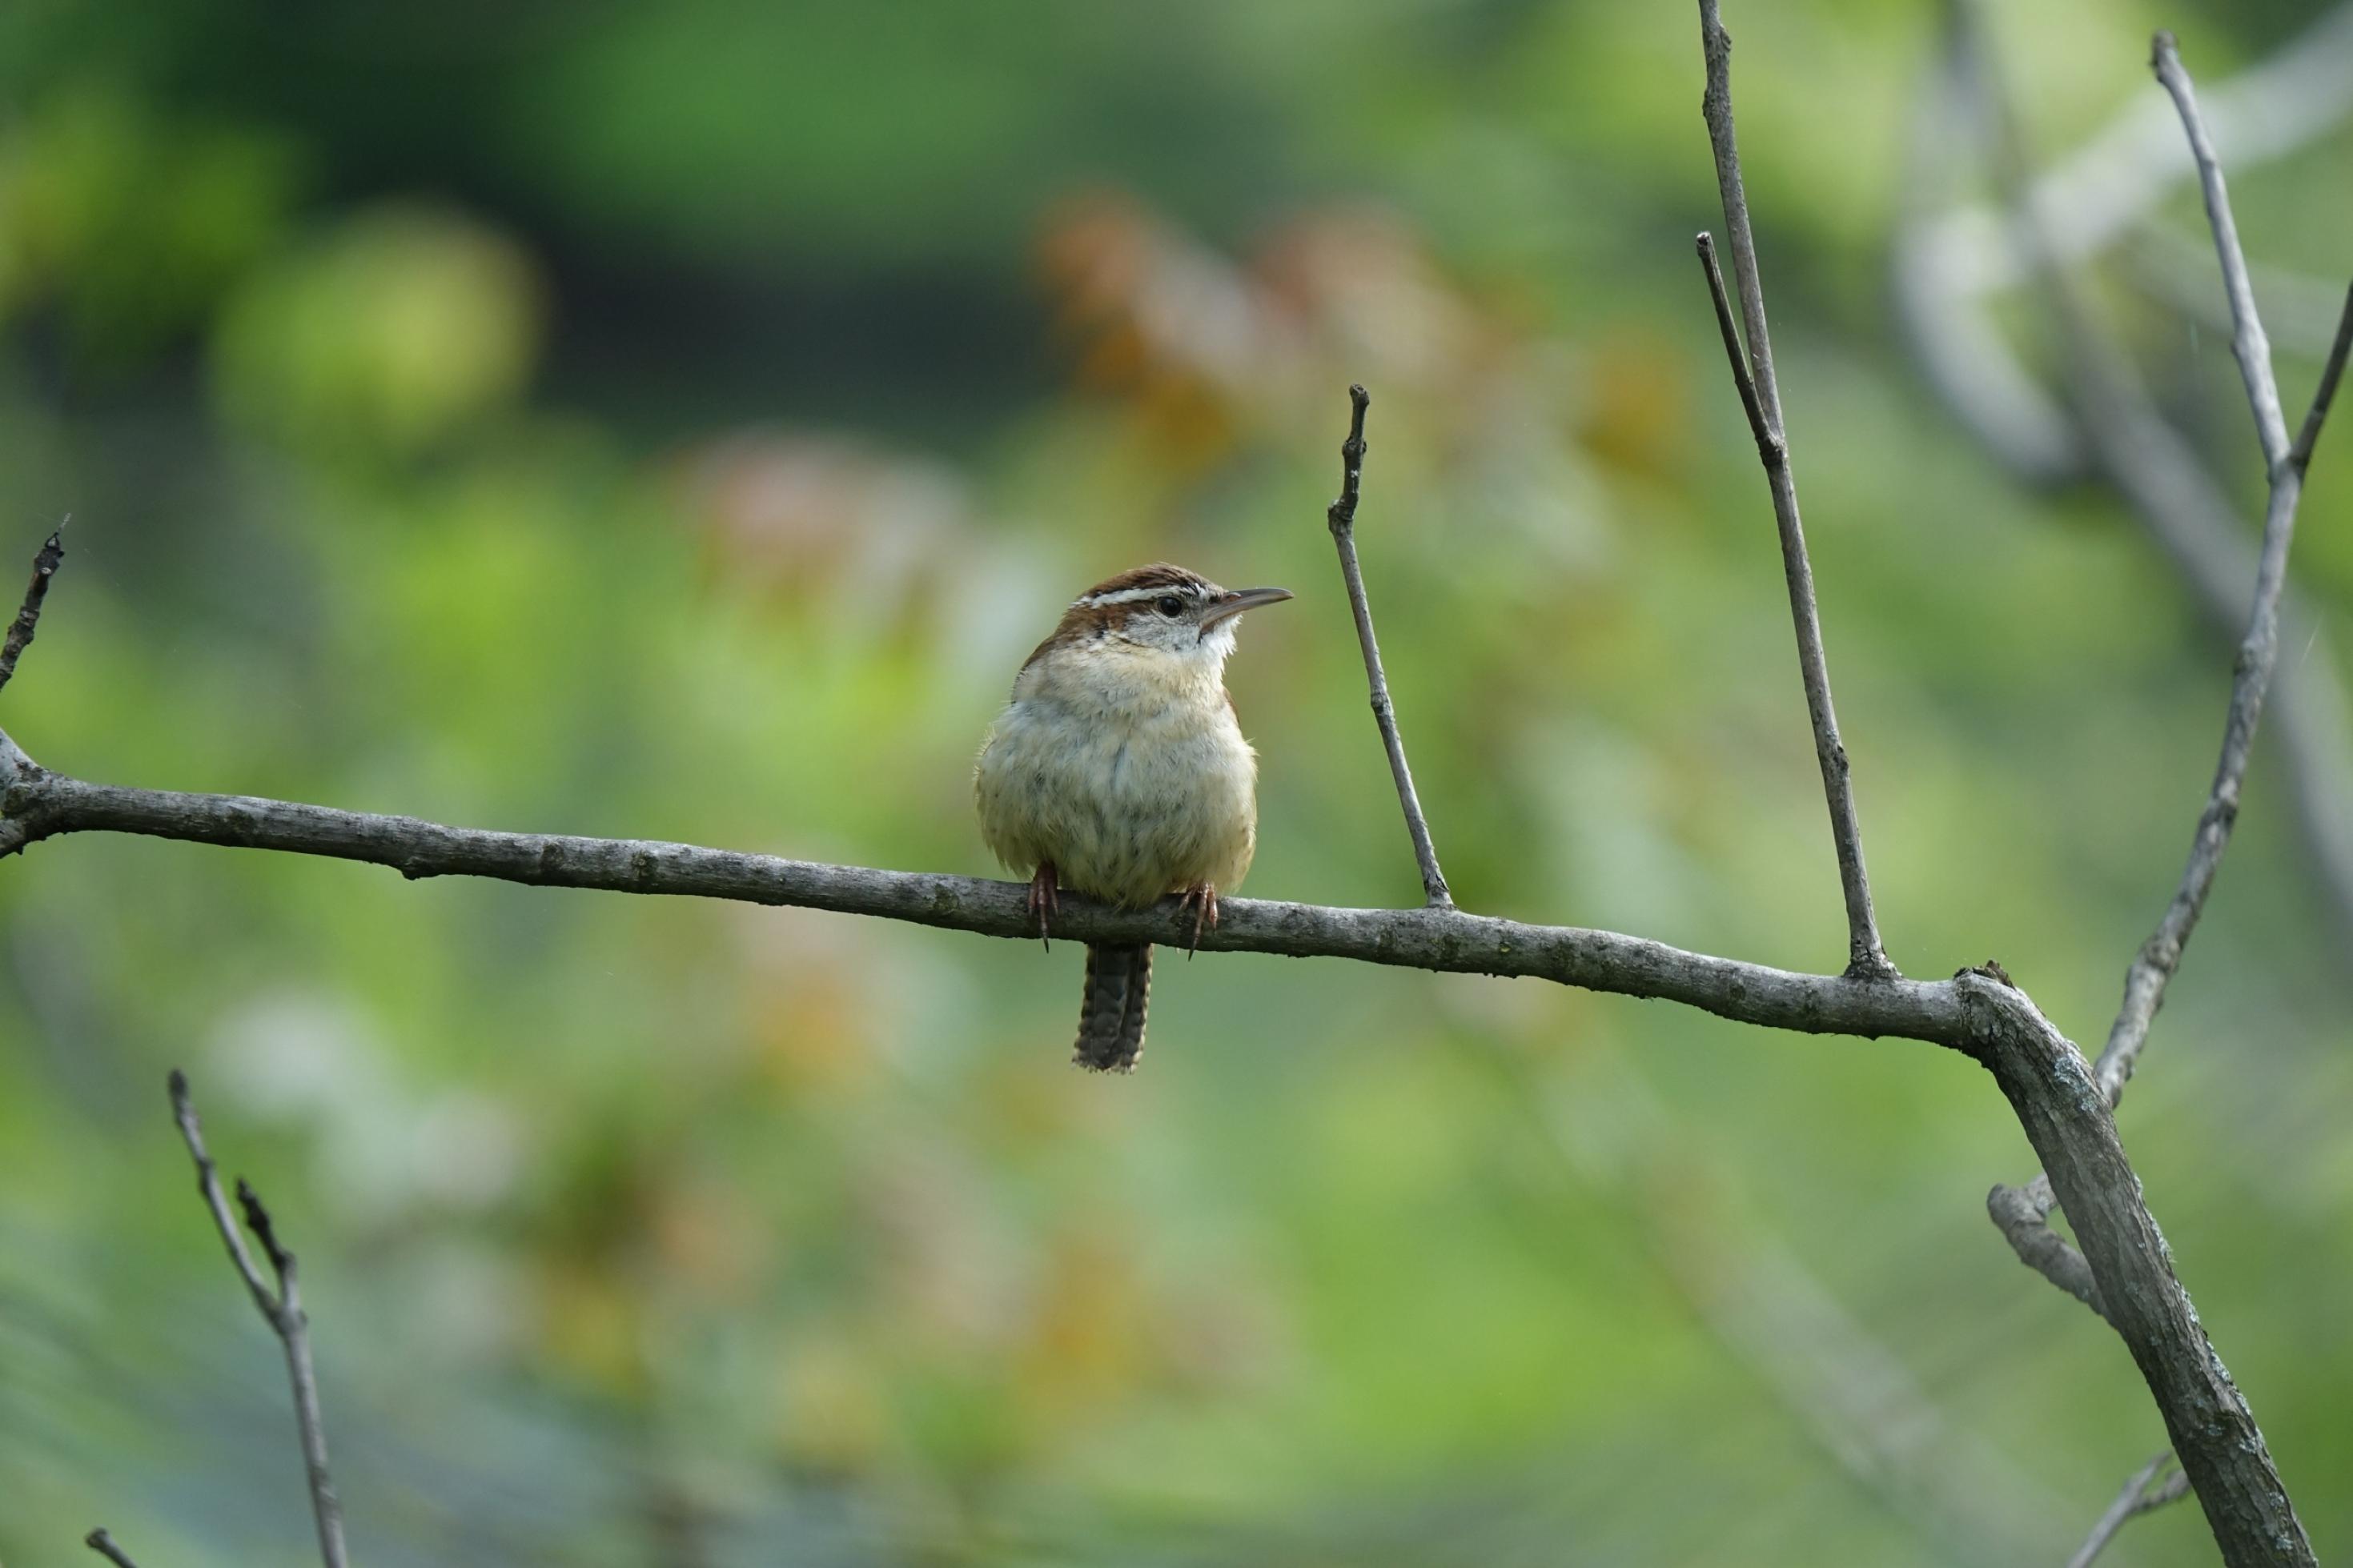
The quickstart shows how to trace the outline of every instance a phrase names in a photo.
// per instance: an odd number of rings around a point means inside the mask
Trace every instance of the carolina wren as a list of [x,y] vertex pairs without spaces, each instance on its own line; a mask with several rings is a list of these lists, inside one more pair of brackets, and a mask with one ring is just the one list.
[[[1193,941],[1217,921],[1217,892],[1238,885],[1254,856],[1256,754],[1241,734],[1222,676],[1241,613],[1293,596],[1285,588],[1224,589],[1187,570],[1165,563],[1139,567],[1106,580],[1078,598],[1019,670],[1008,704],[989,731],[974,771],[979,824],[989,848],[1012,870],[1031,875],[1029,907],[1045,936],[1062,887],[1133,909],[1180,892],[1193,910]],[[1090,945],[1074,1062],[1093,1071],[1132,1071],[1143,1047],[1151,947]]]

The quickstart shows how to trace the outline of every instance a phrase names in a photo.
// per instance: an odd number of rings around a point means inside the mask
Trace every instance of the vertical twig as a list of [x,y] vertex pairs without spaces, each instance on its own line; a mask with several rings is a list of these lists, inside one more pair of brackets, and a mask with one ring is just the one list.
[[1768,479],[1797,639],[1802,680],[1824,786],[1849,928],[1849,975],[1859,978],[1892,978],[1898,973],[1884,953],[1873,906],[1850,776],[1850,762],[1839,735],[1824,653],[1816,594],[1789,460],[1755,247],[1736,144],[1729,83],[1730,38],[1720,22],[1717,0],[1699,0],[1707,84],[1703,101],[1732,254],[1734,279],[1748,338],[1746,362],[1730,326],[1730,310],[1706,237],[1700,245],[1732,363]]
[[2166,1473],[2176,1461],[2171,1449],[2158,1454],[2129,1479],[2071,1559],[2067,1568],[2088,1568],[2118,1531],[2133,1518],[2175,1501],[2189,1492],[2188,1475],[2177,1469]]
[[1366,447],[1363,431],[1370,396],[1360,384],[1349,386],[1352,411],[1349,433],[1341,449],[1344,463],[1342,491],[1327,510],[1327,522],[1335,541],[1368,679],[1371,707],[1380,731],[1422,881],[1427,907],[1451,910],[1454,904],[1440,868],[1413,782],[1394,712],[1359,566],[1353,531]]
[[2196,102],[2193,84],[2180,61],[2175,38],[2168,30],[2153,35],[2150,66],[2174,101],[2190,145],[2231,310],[2232,327],[2232,347],[2253,412],[2267,471],[2285,462],[2290,446],[2274,376],[2268,339],[2261,323],[2220,163]]
[[19,610],[0,646],[0,687],[5,687],[14,673],[23,650],[33,640],[42,605],[49,584],[62,560],[61,521],[58,530],[53,531],[37,552],[31,579]]
[[281,1342],[286,1359],[324,1568],[347,1568],[340,1507],[329,1471],[324,1433],[294,1257],[278,1240],[270,1215],[250,1186],[240,1178],[236,1191],[245,1225],[258,1240],[278,1282],[273,1289],[256,1263],[221,1186],[216,1166],[206,1147],[185,1075],[174,1068],[168,1079],[173,1114],[196,1168],[198,1187],[234,1265],[260,1313]]

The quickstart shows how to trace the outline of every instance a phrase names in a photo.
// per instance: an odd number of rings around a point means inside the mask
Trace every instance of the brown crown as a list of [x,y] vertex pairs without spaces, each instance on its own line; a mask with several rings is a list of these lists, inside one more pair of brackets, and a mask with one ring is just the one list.
[[1156,563],[1123,572],[1097,584],[1080,597],[1081,604],[1107,595],[1166,588],[1194,594],[1208,592],[1212,586],[1197,574],[1171,563]]

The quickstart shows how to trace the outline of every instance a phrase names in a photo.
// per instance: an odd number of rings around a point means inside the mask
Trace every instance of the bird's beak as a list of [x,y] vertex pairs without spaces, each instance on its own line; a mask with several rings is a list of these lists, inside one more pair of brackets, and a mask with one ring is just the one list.
[[1200,621],[1200,631],[1205,632],[1219,623],[1239,616],[1251,609],[1293,598],[1291,590],[1279,587],[1259,587],[1229,592],[1204,613]]

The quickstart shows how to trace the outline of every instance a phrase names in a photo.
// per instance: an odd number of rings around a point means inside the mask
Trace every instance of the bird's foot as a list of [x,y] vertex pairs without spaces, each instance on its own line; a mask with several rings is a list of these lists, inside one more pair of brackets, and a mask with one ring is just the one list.
[[1059,914],[1059,888],[1057,868],[1050,861],[1039,864],[1029,883],[1026,907],[1036,923],[1036,928],[1042,943],[1050,951],[1050,918]]
[[1180,897],[1180,910],[1190,909],[1193,912],[1192,931],[1187,952],[1188,960],[1198,949],[1204,930],[1214,930],[1219,922],[1218,895],[1215,887],[1206,882],[1187,888]]

